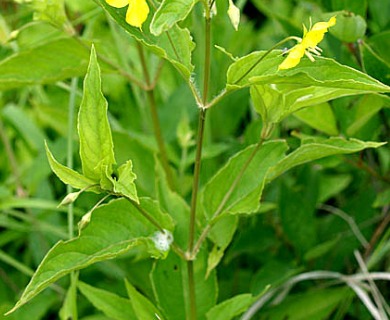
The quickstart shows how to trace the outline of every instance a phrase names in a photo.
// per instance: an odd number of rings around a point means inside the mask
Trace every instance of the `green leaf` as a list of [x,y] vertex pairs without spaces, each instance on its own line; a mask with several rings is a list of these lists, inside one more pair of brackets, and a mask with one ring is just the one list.
[[379,95],[365,95],[354,108],[354,118],[352,123],[347,129],[347,135],[352,136],[358,132],[367,122],[385,106],[385,102],[383,98]]
[[207,314],[207,320],[229,320],[239,315],[248,309],[253,302],[253,298],[251,294],[241,294],[229,299],[224,301],[220,303],[211,309]]
[[[39,266],[18,302],[10,312],[14,311],[34,297],[54,282],[72,271],[84,268],[94,263],[114,258],[136,247],[140,247],[145,253],[156,258],[163,258],[167,255],[167,251],[161,251],[156,248],[153,238],[157,228],[128,201],[122,198],[101,206],[92,212],[92,217],[90,222],[77,238],[67,241],[59,241],[47,254]],[[140,198],[140,206],[167,230],[171,232],[173,224],[170,217],[160,211],[155,202],[147,198]]]
[[136,179],[136,175],[133,173],[132,168],[132,162],[129,160],[124,164],[119,167],[118,170],[119,177],[117,181],[114,181],[114,192],[125,196],[137,202],[138,203],[139,202],[137,194],[136,185],[135,187],[134,180]]
[[[297,67],[285,70],[278,70],[278,67],[284,59],[280,50],[275,50],[259,63],[259,59],[265,54],[265,51],[254,52],[238,60],[229,67],[227,78],[227,89],[231,90],[249,86],[255,84],[288,84],[297,89],[308,87],[332,88],[332,99],[341,96],[374,92],[390,92],[390,88],[371,77],[350,67],[342,65],[332,59],[321,57],[317,57],[315,62],[311,62],[308,58],[304,57]],[[314,92],[298,92],[302,100],[309,99]],[[304,96],[309,94],[309,97]]]
[[115,320],[135,320],[139,319],[136,315],[132,307],[130,300],[119,296],[108,291],[96,288],[80,281],[79,280],[78,285],[79,289],[84,296],[95,306],[95,308],[101,311],[108,317]]
[[[389,41],[384,37],[388,37],[390,33],[389,31],[376,35],[373,41],[370,38],[371,47],[367,42],[363,41],[359,42],[362,60],[365,71],[371,75],[384,83],[388,85],[390,84],[390,62],[387,54],[389,46]],[[382,42],[382,44],[378,46],[378,42]]]
[[283,157],[287,149],[287,144],[283,141],[272,141],[263,144],[255,154],[252,160],[223,207],[219,208],[226,195],[243,167],[255,150],[256,144],[248,147],[229,159],[228,163],[207,183],[201,195],[201,199],[207,219],[212,219],[216,212],[227,213],[252,213],[257,211],[259,207],[259,203],[268,169],[280,161]]
[[377,194],[377,196],[373,205],[374,208],[379,208],[384,207],[390,204],[390,188],[389,188]]
[[23,86],[37,84],[42,84],[51,83],[72,77],[80,76],[84,75],[88,64],[88,54],[83,45],[72,38],[62,38],[51,41],[30,49],[15,54],[7,58],[0,62],[0,90],[6,90]]
[[[250,92],[253,100],[255,109],[261,116],[265,122],[271,123],[275,123],[279,122],[291,114],[304,108],[310,107],[325,103],[330,100],[344,96],[359,94],[358,90],[325,87],[313,86],[305,86],[286,84],[269,85],[265,84],[251,86]],[[311,119],[308,117],[304,118],[312,124],[325,129],[329,132],[335,133],[335,119],[332,120],[331,110],[321,110],[331,123],[327,124],[322,123],[321,118]]]
[[64,0],[33,0],[32,4],[35,11],[34,18],[40,20],[47,21],[61,29],[68,31],[71,35],[74,31],[72,26],[69,22],[65,13]]
[[[160,308],[164,313],[167,319],[174,320],[180,320],[187,319],[186,308],[189,308],[187,280],[188,279],[186,262],[182,260],[175,254],[170,254],[165,260],[156,261],[155,265],[151,273],[151,279],[157,303]],[[194,260],[194,269],[196,297],[197,311],[197,320],[206,320],[205,314],[215,305],[217,296],[217,282],[215,270],[207,279],[205,278],[207,258],[205,251],[201,250],[198,255],[196,260]]]
[[111,130],[108,122],[107,113],[107,102],[102,93],[100,71],[94,46],[92,46],[91,51],[90,61],[84,83],[84,88],[83,97],[78,116],[78,129],[80,144],[80,156],[82,164],[82,169],[85,176],[91,179],[100,181],[105,175],[104,174],[108,169],[108,174],[112,174],[112,166],[116,163],[113,148],[114,148],[112,139]]
[[130,26],[125,20],[125,12],[116,9],[107,4],[105,0],[95,0],[114,20],[136,40],[140,42],[158,56],[167,60],[180,72],[188,82],[190,79],[191,73],[194,68],[191,62],[191,54],[195,47],[190,32],[186,29],[182,29],[176,25],[171,28],[167,33],[160,37],[156,37],[147,31],[149,29],[148,20],[143,27],[143,31],[135,27]]
[[156,164],[155,169],[157,198],[161,207],[168,212],[175,222],[175,227],[174,234],[175,243],[182,247],[187,246],[188,242],[188,229],[190,213],[190,208],[186,201],[178,194],[170,190],[169,186],[167,182],[165,171],[163,169],[161,164],[156,157]]
[[191,11],[197,0],[163,0],[161,4],[155,13],[151,22],[150,26],[150,30],[153,35],[157,36],[166,31],[170,29],[176,23],[185,19]]
[[71,275],[72,279],[67,291],[64,301],[61,308],[59,312],[59,316],[61,320],[66,320],[70,319],[77,318],[77,289],[78,277],[78,273],[76,273]]
[[325,133],[329,135],[333,136],[338,134],[337,122],[333,111],[329,103],[321,103],[321,104],[313,106],[309,108],[302,109],[294,113],[295,117],[317,130]]
[[211,227],[208,237],[214,244],[214,245],[208,257],[207,269],[206,278],[213,269],[217,267],[223,257],[225,251],[228,246],[232,240],[235,233],[237,229],[238,223],[238,216],[226,215],[220,219]]
[[98,187],[89,188],[88,187],[95,185],[98,183],[97,181],[86,177],[75,171],[57,162],[53,155],[52,155],[46,142],[45,143],[46,153],[50,166],[52,170],[57,176],[60,180],[66,184],[70,185],[75,188],[80,189],[88,188],[88,191],[93,191],[99,193],[101,192]]
[[140,293],[125,279],[126,289],[132,305],[134,312],[136,315],[137,319],[156,319],[163,320],[164,318],[159,310],[154,306],[152,302]]
[[328,139],[311,139],[289,154],[269,170],[267,178],[267,181],[271,181],[288,170],[294,167],[310,161],[334,155],[354,153],[354,152],[358,152],[367,148],[378,148],[386,143],[370,142],[365,142],[355,139],[346,140],[338,137]]

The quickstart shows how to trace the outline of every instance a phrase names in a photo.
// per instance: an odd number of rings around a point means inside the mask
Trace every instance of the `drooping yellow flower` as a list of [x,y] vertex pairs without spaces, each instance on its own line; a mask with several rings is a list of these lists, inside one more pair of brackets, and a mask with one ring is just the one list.
[[279,65],[278,69],[280,70],[292,68],[299,64],[301,58],[305,55],[312,61],[314,61],[312,54],[320,55],[322,50],[318,47],[317,48],[318,43],[322,41],[324,37],[324,35],[328,30],[328,28],[336,24],[336,17],[334,16],[327,22],[318,22],[308,31],[304,25],[304,30],[303,39],[299,39],[299,43],[289,50],[289,52],[285,60]]
[[146,20],[149,13],[149,7],[146,0],[105,0],[108,4],[114,7],[118,8],[122,8],[128,5],[126,16],[126,22],[132,26],[137,27],[141,29],[143,24]]

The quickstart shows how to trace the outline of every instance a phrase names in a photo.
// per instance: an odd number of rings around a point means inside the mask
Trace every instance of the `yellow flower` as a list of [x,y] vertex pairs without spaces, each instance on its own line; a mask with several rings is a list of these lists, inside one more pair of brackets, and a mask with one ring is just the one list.
[[336,24],[336,17],[334,16],[327,22],[317,22],[308,32],[304,25],[304,30],[303,39],[299,39],[299,43],[289,50],[289,53],[284,61],[280,64],[278,68],[279,70],[292,68],[299,64],[299,63],[304,54],[312,61],[314,61],[312,54],[320,55],[322,50],[318,46],[317,48],[318,43],[322,41],[324,37],[324,35],[328,30],[328,28]]
[[108,4],[114,7],[118,8],[122,8],[128,5],[126,16],[126,22],[132,26],[137,27],[141,29],[143,24],[146,20],[149,13],[149,8],[146,0],[105,0]]

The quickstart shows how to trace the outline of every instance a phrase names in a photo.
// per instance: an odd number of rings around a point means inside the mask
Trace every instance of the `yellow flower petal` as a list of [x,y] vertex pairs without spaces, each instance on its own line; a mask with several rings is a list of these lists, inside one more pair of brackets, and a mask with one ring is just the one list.
[[300,60],[304,56],[305,52],[305,48],[302,44],[298,44],[292,48],[289,53],[285,60],[279,65],[278,70],[289,69],[294,67],[299,64]]
[[302,41],[302,45],[306,48],[314,48],[323,40],[324,36],[324,35],[328,30],[328,28],[336,24],[336,19],[337,18],[333,17],[327,22],[319,22],[315,24],[314,25],[309,31],[304,34],[304,37]]
[[149,12],[149,8],[146,1],[144,0],[130,0],[130,1],[126,16],[126,22],[131,25],[136,27],[141,28],[143,23],[146,21]]
[[122,8],[129,4],[129,0],[105,0],[107,4],[116,8]]
[[320,55],[319,54],[321,50],[317,47],[318,43],[322,41],[326,32],[328,31],[328,28],[336,24],[336,17],[334,16],[327,22],[318,22],[308,31],[305,26],[303,26],[304,32],[302,41],[290,50],[288,55],[284,61],[279,65],[278,70],[292,68],[299,64],[301,59],[305,53],[309,57],[311,61],[315,61],[310,52]]

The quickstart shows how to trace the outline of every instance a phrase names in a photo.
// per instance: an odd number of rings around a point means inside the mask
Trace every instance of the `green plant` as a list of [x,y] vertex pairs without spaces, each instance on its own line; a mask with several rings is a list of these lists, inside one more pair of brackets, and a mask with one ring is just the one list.
[[[330,299],[307,316],[327,317],[341,304],[337,316],[341,318],[347,312],[355,291],[373,316],[385,317],[388,311],[379,291],[372,282],[367,268],[373,268],[389,250],[387,224],[370,247],[352,218],[325,202],[347,186],[362,170],[352,173],[343,167],[341,155],[359,152],[375,157],[367,149],[381,147],[385,142],[364,141],[384,136],[367,134],[363,129],[388,103],[389,87],[368,74],[367,69],[381,63],[388,68],[388,64],[368,43],[358,40],[364,36],[359,16],[340,11],[336,1],[323,17],[329,21],[314,41],[310,36],[316,25],[302,39],[292,36],[270,43],[270,50],[252,51],[238,59],[223,46],[235,44],[228,39],[238,26],[239,10],[232,2],[176,1],[149,2],[151,12],[145,23],[137,21],[135,28],[127,23],[124,9],[116,9],[102,0],[95,0],[96,4],[85,5],[66,2],[72,12],[102,8],[109,21],[109,29],[100,10],[96,18],[85,17],[86,38],[77,35],[77,23],[70,23],[64,9],[64,2],[32,1],[36,18],[50,22],[22,28],[19,42],[25,32],[39,39],[41,31],[50,30],[51,34],[37,45],[25,44],[26,48],[0,62],[0,89],[9,90],[31,84],[20,96],[19,106],[29,97],[41,122],[68,140],[49,141],[50,135],[23,124],[27,117],[9,102],[4,109],[3,117],[14,125],[40,156],[46,153],[51,169],[68,187],[62,205],[67,205],[68,232],[48,250],[16,305],[10,312],[23,312],[21,307],[48,287],[63,293],[54,283],[70,274],[70,280],[59,316],[63,319],[78,319],[78,313],[89,314],[78,305],[78,292],[108,317],[115,319],[232,319],[249,310],[242,318],[249,319],[252,311],[277,292],[301,280],[327,278],[336,279],[343,283],[340,287],[320,290],[313,297],[311,292],[286,303],[290,312],[304,301],[315,301],[326,296]],[[275,232],[269,239],[279,238],[286,248],[277,259],[259,259],[266,267],[256,277],[258,283],[251,293],[224,294],[223,290],[228,274],[218,283],[216,269],[222,261],[232,261],[243,250],[247,252],[256,235],[245,241],[245,235],[258,230],[268,233],[271,225]],[[366,262],[355,252],[362,273],[344,277],[341,272],[324,274],[318,271],[290,278],[327,255],[346,230],[351,231],[366,249]],[[112,292],[124,290],[105,283],[106,290],[79,280],[79,271],[97,263],[120,257],[117,278],[124,279],[128,299]],[[357,47],[343,65],[330,58],[318,57],[313,61],[303,56],[305,52],[319,53],[317,45],[329,27],[337,38],[347,43],[356,41]],[[1,123],[4,151],[14,172],[16,190],[23,194],[27,185],[21,178],[7,134]],[[67,127],[55,122],[55,113],[63,110],[40,108],[60,100],[70,94]],[[320,222],[314,215],[316,208],[333,213],[348,221],[350,227],[327,220],[323,234],[317,236]],[[77,122],[79,157],[74,164],[74,115],[79,93],[77,78],[86,73]],[[300,51],[298,61],[286,65],[284,51],[277,48],[292,39],[300,41],[290,52]],[[388,160],[383,160],[383,175],[363,163],[348,159],[387,185]],[[300,132],[296,130],[288,137],[281,124],[292,120],[292,115],[309,125]],[[286,17],[266,10],[264,1],[254,1],[255,5],[288,29],[295,30]],[[275,210],[277,204],[281,222],[269,220],[264,230],[258,225],[264,222],[260,213]],[[109,104],[103,95],[101,71],[114,77],[108,82]],[[369,280],[375,305],[369,304],[370,297],[361,291],[361,279]],[[284,319],[285,311],[276,308],[267,310],[263,316]],[[19,202],[14,206],[4,201],[2,205],[9,215],[17,218]],[[27,208],[34,205],[54,210],[52,202],[32,201],[25,204]],[[386,195],[376,199],[376,206],[387,213],[388,202]],[[5,256],[8,263],[30,275],[32,271]],[[250,121],[244,121],[249,96],[253,106]],[[61,82],[54,88],[42,85],[73,77],[70,85]],[[349,104],[356,104],[354,119],[344,112]],[[254,36],[255,32],[249,23],[239,31]],[[247,126],[243,141],[238,141],[241,122]],[[30,190],[43,188],[31,177]],[[389,279],[385,272],[371,275],[377,279]],[[74,230],[74,217],[79,217],[77,237]],[[352,242],[346,250],[350,255],[357,246]],[[313,134],[311,127],[333,137]],[[329,53],[339,40],[331,38]],[[274,268],[283,282],[269,274]],[[333,174],[318,170],[315,166],[329,169]],[[288,1],[276,1],[280,6],[288,6]],[[123,272],[129,265],[134,267],[133,272]],[[337,28],[339,21],[350,27]],[[287,128],[301,128],[292,122]],[[234,237],[238,230],[243,234],[242,238]],[[56,181],[53,188],[63,191]],[[96,274],[87,281],[95,283]],[[345,1],[345,6],[353,6],[353,2]],[[4,102],[13,99],[4,94]],[[109,265],[100,267],[109,273]],[[42,140],[48,141],[43,152]],[[246,49],[243,40],[235,39]],[[332,107],[328,101],[338,99]],[[388,151],[380,157],[388,159]],[[67,158],[67,166],[59,163]],[[28,215],[35,222],[33,211]],[[36,68],[27,69],[32,62]]]

